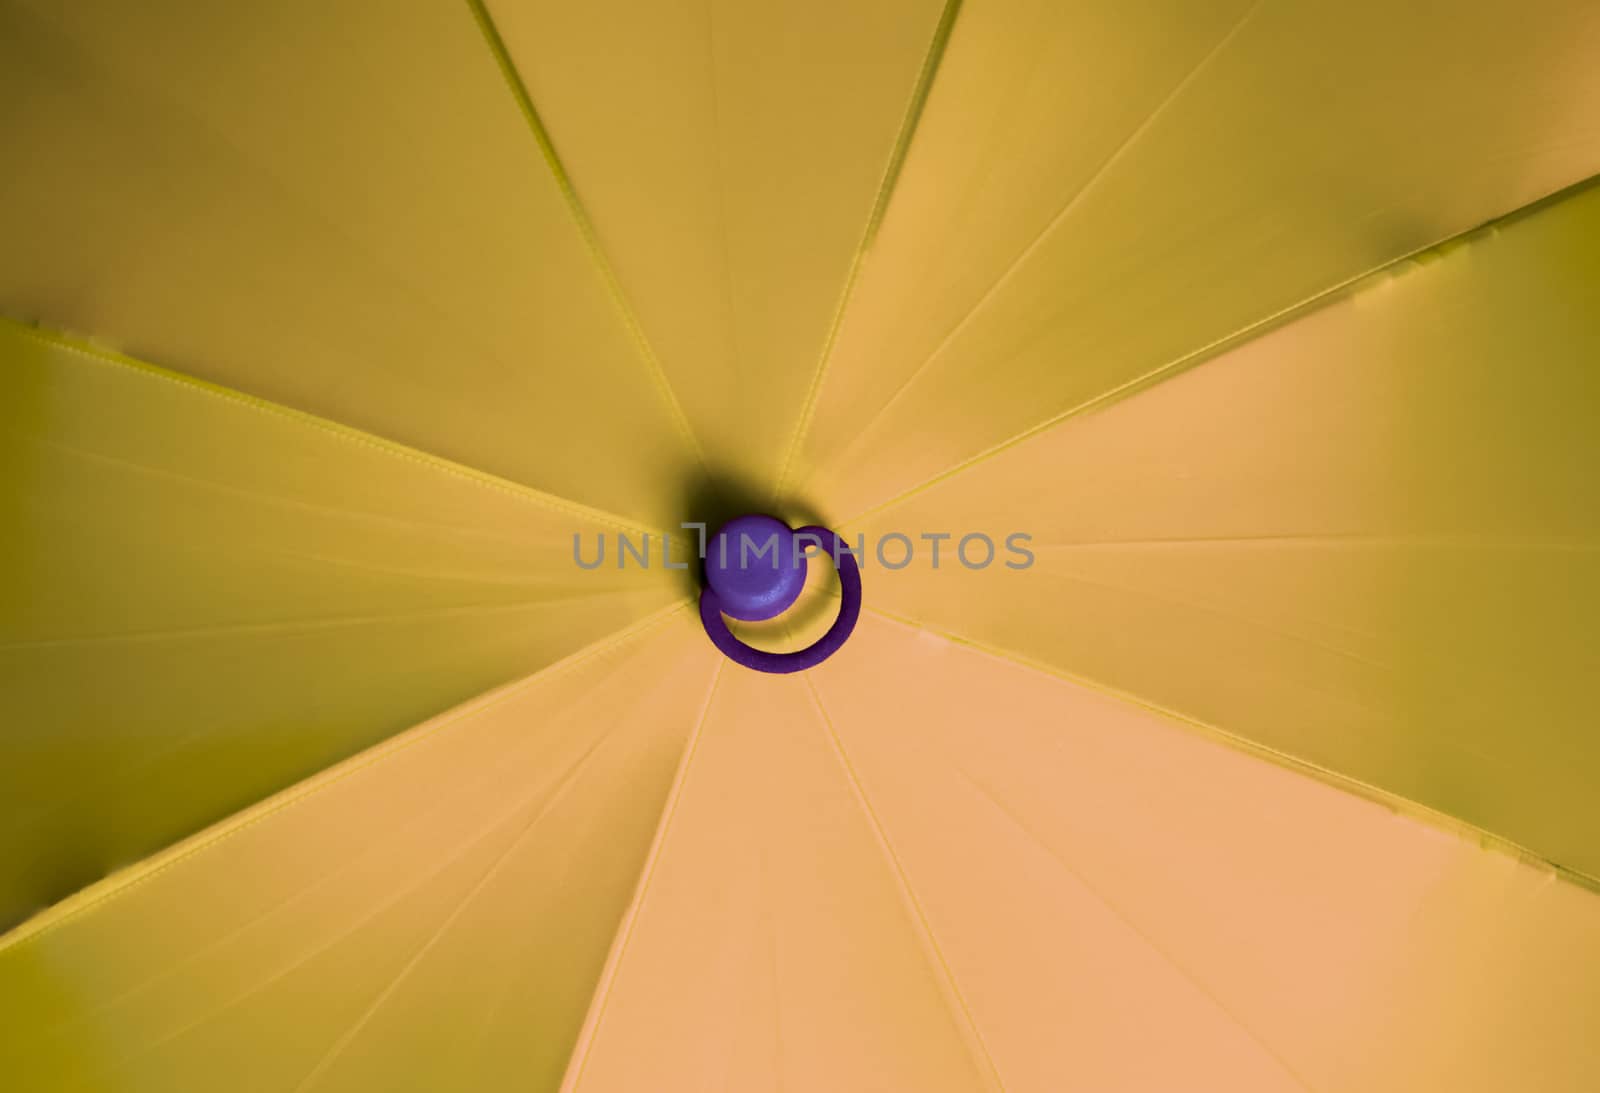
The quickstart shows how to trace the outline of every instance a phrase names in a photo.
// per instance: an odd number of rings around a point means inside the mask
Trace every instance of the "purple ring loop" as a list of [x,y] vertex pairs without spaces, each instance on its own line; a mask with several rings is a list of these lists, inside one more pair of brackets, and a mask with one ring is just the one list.
[[699,603],[701,622],[713,644],[734,662],[753,670],[775,674],[783,674],[806,670],[820,664],[840,648],[851,634],[859,618],[862,604],[862,588],[859,568],[854,556],[833,530],[817,525],[809,525],[795,530],[796,538],[807,535],[820,540],[826,552],[834,559],[841,586],[841,608],[839,614],[827,632],[811,645],[799,650],[781,653],[759,650],[743,642],[731,632],[722,613],[717,595],[708,584],[702,590]]

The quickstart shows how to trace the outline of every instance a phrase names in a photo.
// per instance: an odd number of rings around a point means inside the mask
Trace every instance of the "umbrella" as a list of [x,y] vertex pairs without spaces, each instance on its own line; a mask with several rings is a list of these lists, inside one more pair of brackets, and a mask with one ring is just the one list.
[[1362,0],[885,0],[211,4],[9,1],[0,20],[0,238],[0,1085],[33,1090],[1592,1090],[1600,1065],[1600,750],[1592,691],[1600,672],[1600,187],[1600,8],[1584,0],[1408,5]]

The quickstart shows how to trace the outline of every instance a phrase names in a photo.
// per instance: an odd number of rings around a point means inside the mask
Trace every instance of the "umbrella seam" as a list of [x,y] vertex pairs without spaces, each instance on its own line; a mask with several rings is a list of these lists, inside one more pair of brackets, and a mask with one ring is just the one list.
[[[298,905],[310,895],[343,878],[350,863],[346,859],[339,868],[327,871],[295,889],[282,899],[259,911],[226,933],[109,998],[100,998],[84,1012],[56,1023],[50,1031],[59,1031],[124,1003],[183,970],[186,965],[215,953],[256,928],[262,922]],[[341,931],[332,941],[313,950],[307,958],[325,950],[445,870],[466,846],[475,845],[512,820],[529,802],[530,798],[522,797],[512,807],[498,812],[488,824],[479,827],[451,850],[452,858],[436,863],[419,878],[414,877],[386,898],[348,930]],[[419,825],[432,822],[440,806],[436,798],[426,807],[413,811],[397,830],[404,834]],[[478,774],[464,783],[465,792],[476,793],[484,790],[499,771]],[[378,853],[379,840],[373,840],[360,848],[355,860],[366,862]],[[515,750],[508,753],[514,763],[525,761],[527,753]],[[299,960],[274,977],[279,978],[305,961]],[[584,755],[599,747],[596,742]],[[461,792],[461,786],[451,792]]]
[[[213,1009],[154,1039],[141,1043],[132,1051],[109,1064],[108,1074],[124,1071],[151,1052],[208,1024],[227,1011],[255,997],[325,953],[336,947],[433,881],[539,800],[536,795],[522,797],[454,847],[419,877],[413,877],[391,891],[347,926],[308,949],[300,951],[293,960],[224,999],[217,999]],[[548,783],[539,788],[560,794],[602,742],[596,741],[553,783]],[[84,1023],[81,1017],[55,1025],[56,1032]],[[138,994],[164,973],[134,987],[130,993]],[[545,801],[537,813],[547,811],[554,801]],[[247,931],[257,921],[252,919],[239,932]],[[237,938],[238,932],[225,938],[224,944]]]
[[382,453],[563,514],[578,517],[614,530],[664,536],[683,542],[682,537],[624,519],[445,458],[413,448],[357,428],[122,354],[102,347],[78,341],[68,335],[0,316],[0,331],[8,328],[19,336],[103,366],[121,369],[170,384],[183,390],[206,395],[301,425],[351,444]]
[[1600,893],[1600,878],[1551,860],[1510,839],[1412,799],[1233,732],[1104,683],[1020,654],[879,608],[866,606],[862,610],[907,629],[929,633],[994,659],[1068,683],[1133,706],[1182,725],[1215,742],[1359,798],[1397,815],[1423,824],[1488,851],[1495,851],[1527,866],[1554,875],[1580,888]]
[[681,439],[698,462],[709,470],[705,452],[661,362],[655,352],[601,244],[594,224],[578,197],[576,189],[504,41],[483,0],[466,0],[477,26],[550,171],[577,230],[614,307]]
[[925,372],[930,365],[944,353],[971,321],[985,309],[1001,289],[1060,226],[1080,203],[1153,125],[1229,45],[1261,6],[1264,0],[1256,0],[1167,93],[1163,98],[1106,158],[1102,160],[1089,177],[967,310],[865,423],[855,430],[851,441],[831,460],[830,464],[846,464],[874,428]]
[[795,426],[790,438],[773,492],[773,501],[781,501],[792,471],[794,460],[810,427],[836,342],[867,255],[881,226],[922,116],[963,0],[946,0],[903,115],[890,156],[880,180],[859,242],[853,255]]
[[419,965],[523,847],[526,840],[554,810],[574,784],[578,782],[586,766],[614,730],[614,725],[593,742],[574,764],[563,773],[549,790],[549,796],[539,803],[510,842],[493,860],[411,955],[294,1088],[294,1093],[301,1093],[314,1087],[332,1067]]
[[[531,546],[545,546],[564,539],[564,533],[551,531],[537,536],[496,530],[490,526],[474,526],[463,523],[444,523],[351,508],[346,505],[323,504],[264,489],[254,490],[222,481],[179,472],[134,458],[113,455],[70,443],[34,437],[32,444],[55,454],[99,465],[114,472],[129,473],[150,478],[188,490],[203,491],[269,508],[283,509],[320,519],[330,517],[347,523],[380,527],[388,532],[401,531],[417,536],[447,536],[453,541],[469,539],[522,549]],[[674,537],[674,541],[688,543],[687,538]]]
[[1425,244],[1345,278],[1166,363],[1105,390],[1007,438],[840,522],[843,527],[898,507],[930,489],[1076,417],[1141,393],[1255,340],[1318,312],[1356,297],[1365,290],[1386,280],[1408,264],[1424,264],[1432,257],[1493,236],[1522,219],[1600,184],[1600,174],[1577,182],[1485,222]]
[[[115,635],[105,638],[0,645],[0,653],[21,649],[59,648],[128,641],[151,641],[182,640],[225,634],[296,634],[349,626],[358,627],[390,622],[415,622],[433,618],[474,617],[565,606],[575,599],[490,606],[486,609],[446,609],[384,617],[380,616],[332,620],[312,620],[296,624],[202,628],[188,631],[172,631],[147,635]],[[179,734],[165,744],[146,753],[120,772],[114,783],[128,789],[151,776],[165,762],[180,754],[203,734],[203,729]],[[104,779],[76,787],[75,792],[22,810],[15,819],[29,824],[40,824],[109,789]]]
[[636,589],[614,587],[601,592],[449,604],[419,610],[295,618],[266,622],[221,623],[215,625],[35,639],[0,643],[0,653],[30,650],[146,642],[177,641],[225,635],[265,635],[305,633],[324,630],[393,624],[403,624],[443,618],[471,618],[547,608],[557,608],[602,599],[635,594]]
[[[129,636],[124,635],[75,641],[0,644],[0,653],[20,649],[58,648],[124,641],[149,641],[182,640],[215,635],[244,633],[291,634],[338,628],[342,626],[364,626],[387,622],[412,622],[441,617],[471,617],[563,606],[572,601],[530,602],[492,607],[486,610],[446,610],[409,613],[401,616],[359,618],[326,622],[314,620],[302,625],[215,628]],[[127,789],[150,777],[160,766],[194,743],[204,730],[197,730],[178,735],[165,744],[145,754],[120,772],[114,783]],[[90,797],[106,792],[109,785],[103,779],[78,786],[73,793],[22,810],[15,819],[28,824],[37,825],[59,815]]]
[[642,868],[637,888],[617,928],[614,951],[608,955],[596,986],[590,1009],[574,1043],[559,1090],[575,1092],[580,1086],[624,960],[666,844],[688,783],[692,762],[697,753],[715,694],[727,661],[719,655],[693,728],[685,745],[685,751],[664,805],[662,815]]
[[802,674],[830,747],[841,767],[857,804],[867,821],[896,885],[905,908],[917,927],[931,963],[942,983],[951,1015],[965,1031],[969,1048],[980,1071],[994,1087],[1005,1093],[1006,1086],[972,1011],[940,946],[932,926],[887,832],[872,805],[824,704],[814,681],[808,674]]
[[[463,1057],[480,1058],[483,1052],[483,1044],[491,1023],[501,1014],[511,997],[525,998],[530,985],[529,974],[536,969],[524,967],[513,971],[494,991],[496,997],[483,1011],[474,1029],[457,1037],[456,1042]],[[642,692],[634,695],[626,713],[626,717],[634,717],[643,710],[651,708],[666,689],[665,683],[679,678],[671,676],[657,681]],[[570,1059],[572,1048],[582,1030],[581,1022],[564,1052],[563,1072]],[[681,753],[662,798],[663,809],[677,776],[677,769],[682,763]],[[691,721],[682,741],[682,748],[686,749],[695,724]],[[519,959],[536,940],[530,936],[519,948]],[[708,652],[696,643],[698,654],[694,660],[708,659]],[[652,829],[650,842],[644,847],[644,858],[648,858],[655,834]],[[627,907],[619,909],[616,925],[620,924]],[[681,663],[687,666],[691,661],[686,657]],[[692,717],[698,720],[698,710]],[[459,1046],[466,1044],[469,1038],[471,1046]]]
[[993,790],[958,765],[955,769],[958,776],[970,785],[1013,828],[1020,833],[1049,858],[1083,890],[1129,932],[1174,971],[1263,1053],[1271,1059],[1304,1090],[1315,1093],[1314,1088],[1299,1071],[1227,1004],[1199,977],[1133,920],[1131,915],[1106,895],[1060,852],[1050,845],[1003,803]]
[[637,639],[689,606],[688,599],[670,606],[521,679],[492,690],[385,741],[248,808],[145,859],[148,868],[127,877],[109,876],[24,922],[0,938],[0,957],[24,948],[100,906],[131,891],[189,859],[211,849],[347,779],[366,772],[396,754],[429,741],[468,718],[499,707],[535,685],[555,679],[594,658]]

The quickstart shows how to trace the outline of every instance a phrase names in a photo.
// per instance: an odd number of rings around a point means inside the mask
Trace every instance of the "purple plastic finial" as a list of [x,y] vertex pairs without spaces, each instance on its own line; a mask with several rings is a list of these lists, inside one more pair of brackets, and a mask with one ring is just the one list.
[[[700,595],[700,616],[706,632],[718,649],[741,666],[768,673],[790,673],[814,667],[838,650],[853,630],[861,610],[861,580],[856,560],[833,531],[815,524],[793,530],[776,518],[762,514],[746,514],[724,524],[709,541],[705,561],[706,584]],[[750,622],[775,618],[793,605],[799,596],[807,576],[806,548],[815,545],[835,559],[841,585],[842,610],[829,630],[810,646],[793,652],[777,653],[752,648],[733,635],[723,616]]]

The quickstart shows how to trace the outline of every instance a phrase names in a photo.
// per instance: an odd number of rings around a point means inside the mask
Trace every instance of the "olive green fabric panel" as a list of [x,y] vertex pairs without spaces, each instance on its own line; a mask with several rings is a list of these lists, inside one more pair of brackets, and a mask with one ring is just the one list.
[[292,2],[257,5],[188,0],[24,2],[0,9],[0,128],[5,134],[5,170],[0,173],[0,314],[102,338],[131,354],[344,423],[578,501],[665,526],[677,523],[677,487],[693,450],[635,344],[562,192],[466,3]]
[[613,534],[620,526],[605,517],[323,422],[4,322],[0,327],[0,678],[0,922],[6,923],[484,688],[548,663],[682,595],[662,570],[581,570],[573,562],[573,535]]
[[807,4],[709,0],[488,0],[486,5],[618,279],[717,474],[763,499],[776,479],[874,213],[891,188],[897,143],[915,127],[918,89],[934,78],[953,0],[815,0]]

